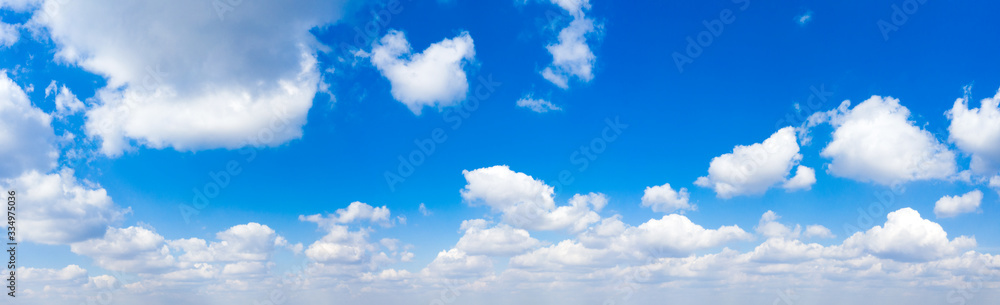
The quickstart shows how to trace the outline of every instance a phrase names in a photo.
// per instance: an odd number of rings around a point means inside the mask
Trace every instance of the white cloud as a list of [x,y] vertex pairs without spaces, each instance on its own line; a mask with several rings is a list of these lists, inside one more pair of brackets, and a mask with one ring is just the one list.
[[832,159],[829,168],[830,172],[837,176],[887,185],[908,181],[934,179],[947,179],[956,173],[955,155],[945,145],[941,143],[929,132],[922,129],[909,120],[910,111],[900,104],[899,100],[889,97],[874,96],[849,110],[850,102],[845,100],[837,109],[822,113],[813,114],[807,123],[811,126],[827,121],[835,128],[832,141],[821,151],[821,156]]
[[[55,98],[56,112],[57,117],[61,117],[74,114],[84,110],[85,106],[64,84],[61,88]],[[46,89],[47,93],[48,89]]]
[[1000,100],[1000,90],[993,98],[983,99],[980,103],[980,107],[970,109],[966,98],[957,99],[952,108],[946,114],[951,121],[949,128],[949,140],[964,152],[972,155],[971,169],[980,174],[987,175],[996,174],[1000,169],[1000,108],[998,104]]
[[816,181],[815,175],[815,171],[811,168],[805,166],[799,165],[797,167],[795,175],[784,183],[782,187],[789,191],[796,190],[809,190]]
[[903,208],[888,214],[886,223],[882,226],[876,226],[865,232],[856,233],[844,241],[844,245],[850,248],[862,249],[878,257],[907,262],[935,260],[954,255],[976,246],[976,241],[974,237],[960,236],[952,240],[948,239],[947,234],[940,225],[922,218],[918,212],[910,208]]
[[695,251],[719,246],[728,242],[740,240],[749,240],[753,236],[736,226],[722,226],[717,229],[707,229],[693,222],[683,215],[671,214],[658,219],[652,219],[636,227],[627,227],[611,246],[619,249],[624,253],[630,254],[636,257],[670,257],[687,256]]
[[17,232],[22,240],[46,244],[66,244],[102,236],[108,227],[121,221],[131,209],[122,209],[115,205],[104,189],[85,181],[81,182],[76,179],[72,170],[65,169],[56,173],[46,175],[32,170],[17,178],[0,182],[4,189],[16,190],[19,207],[18,219],[24,227],[30,229]]
[[595,213],[607,205],[607,198],[602,194],[591,193],[586,195],[575,194],[569,201],[569,205],[556,207],[553,198],[554,189],[543,182],[523,173],[513,172],[505,165],[477,169],[472,171],[464,170],[463,174],[468,182],[461,192],[462,198],[471,205],[483,204],[503,214],[503,220],[512,226],[531,230],[566,230],[576,232],[586,229],[590,224],[600,221],[600,216]]
[[473,221],[463,221],[462,228],[465,232],[456,244],[455,248],[471,255],[504,256],[511,256],[523,253],[528,250],[536,247],[542,244],[536,239],[531,237],[528,231],[521,229],[517,229],[505,224],[499,224],[491,228],[486,228],[486,222],[481,219]]
[[739,145],[734,148],[732,152],[713,158],[710,164],[708,176],[701,177],[696,180],[695,185],[712,188],[720,198],[729,198],[739,195],[762,194],[774,185],[784,182],[787,190],[808,188],[815,180],[814,176],[809,180],[810,168],[800,168],[791,180],[786,179],[792,169],[802,158],[796,138],[794,128],[786,127],[777,131],[762,143],[757,143],[747,146]]
[[220,241],[208,243],[204,240],[195,238],[175,240],[167,242],[172,248],[181,249],[186,253],[177,258],[185,262],[226,262],[249,261],[261,261],[269,259],[274,250],[284,239],[276,234],[274,230],[267,226],[252,222],[247,224],[234,226],[224,231],[216,233],[216,238]]
[[20,35],[19,31],[20,27],[19,25],[14,25],[2,22],[0,22],[0,47],[9,47],[15,44],[19,39]]
[[763,214],[756,228],[755,227],[756,232],[767,238],[787,238],[791,239],[798,238],[801,232],[801,226],[797,224],[794,229],[776,221],[781,218],[774,212],[769,210]]
[[647,187],[641,200],[641,205],[645,207],[650,207],[655,212],[671,213],[675,211],[692,210],[696,209],[695,205],[689,203],[689,194],[686,188],[682,188],[676,192],[668,183],[661,186],[657,186]]
[[[87,111],[86,131],[88,136],[101,138],[101,152],[113,157],[130,148],[133,142],[155,148],[173,147],[178,150],[192,150],[254,146],[274,146],[299,138],[320,79],[314,49],[317,44],[309,29],[335,22],[340,15],[342,1],[301,1],[295,5],[273,2],[244,2],[230,10],[221,10],[200,0],[150,1],[124,6],[114,1],[83,2],[47,0],[38,7],[28,25],[35,31],[47,35],[57,45],[56,58],[107,78],[107,86],[97,91],[97,105]],[[51,6],[59,11],[49,12]]]
[[519,99],[516,103],[517,107],[526,108],[537,113],[544,113],[550,111],[560,111],[563,109],[544,99],[536,99],[532,96],[528,95]]
[[434,277],[458,278],[481,277],[493,272],[493,262],[489,257],[482,255],[470,255],[458,249],[452,249],[439,252],[437,256],[422,272],[424,275]]
[[56,146],[56,137],[51,126],[51,117],[38,108],[33,106],[24,91],[9,78],[6,71],[0,71],[0,131],[0,143],[16,143],[16,145],[0,145],[0,159],[6,160],[0,163],[0,179],[16,177],[27,171],[35,170],[45,172],[55,168],[59,156],[59,152]]
[[944,196],[935,203],[934,212],[937,218],[945,218],[954,217],[960,214],[974,212],[979,208],[983,195],[982,191],[978,190],[974,190],[972,191],[960,196]]
[[153,272],[165,270],[175,266],[175,259],[171,254],[162,236],[145,228],[132,226],[127,228],[115,228],[109,227],[103,237],[71,244],[71,252],[93,258],[96,265],[108,270],[131,272]]
[[464,67],[468,63],[474,60],[475,53],[473,40],[468,32],[463,32],[454,38],[446,39],[431,45],[421,53],[413,54],[409,43],[402,32],[392,30],[373,46],[371,53],[363,55],[370,57],[371,62],[391,83],[391,92],[393,97],[406,105],[414,113],[419,115],[424,106],[443,108],[457,104],[465,99],[469,86]]
[[594,21],[585,17],[580,12],[569,25],[560,31],[557,43],[551,44],[546,47],[553,58],[552,64],[541,71],[541,76],[560,88],[568,89],[570,77],[574,77],[584,82],[588,82],[593,79],[593,68],[596,58],[586,40],[586,36],[594,33],[595,29]]
[[336,215],[330,214],[324,217],[319,214],[306,216],[302,215],[298,216],[300,221],[307,221],[316,223],[322,227],[330,227],[339,224],[346,224],[358,221],[369,221],[375,223],[379,223],[385,226],[391,225],[390,218],[391,211],[386,206],[376,207],[360,202],[353,202],[346,208],[337,210]]
[[420,213],[424,216],[429,216],[433,214],[433,213],[429,211],[424,203],[420,203],[418,209]]
[[554,245],[538,249],[534,251],[511,258],[509,264],[514,268],[527,269],[550,270],[566,267],[590,267],[605,266],[609,265],[608,260],[612,258],[613,253],[606,249],[599,249],[589,248],[577,242],[569,240],[565,240]]
[[831,230],[821,225],[809,225],[806,229],[805,236],[807,237],[828,238],[832,238],[836,237],[831,231]]
[[346,226],[335,225],[329,228],[329,233],[309,246],[305,251],[306,256],[320,263],[327,264],[362,264],[369,260],[376,249],[375,245],[371,244],[367,241],[368,235],[366,230],[350,231]]
[[813,12],[812,11],[808,11],[803,14],[796,17],[796,22],[801,26],[803,26],[810,22],[812,19]]

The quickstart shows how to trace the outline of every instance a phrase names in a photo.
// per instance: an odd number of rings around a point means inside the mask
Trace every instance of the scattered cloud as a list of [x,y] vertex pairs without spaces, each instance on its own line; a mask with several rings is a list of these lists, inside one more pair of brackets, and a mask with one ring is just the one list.
[[998,105],[1000,101],[1000,90],[996,96],[981,100],[979,108],[969,108],[968,98],[961,98],[956,100],[953,106],[946,114],[951,122],[948,129],[949,133],[949,141],[953,142],[961,151],[971,155],[972,159],[970,167],[975,172],[982,175],[996,175],[1000,169],[1000,109]]
[[809,10],[795,18],[796,21],[800,26],[804,26],[811,21],[812,21],[813,11]]
[[457,104],[465,99],[469,86],[464,66],[474,60],[475,53],[473,40],[468,32],[463,32],[454,38],[446,39],[431,45],[421,53],[411,55],[412,49],[404,34],[400,31],[392,30],[373,46],[371,53],[362,55],[369,57],[372,63],[391,83],[391,92],[393,97],[404,104],[415,114],[419,115],[424,106],[443,108]]
[[682,188],[676,191],[671,187],[669,183],[659,186],[647,187],[641,200],[641,205],[645,207],[650,207],[654,212],[671,213],[676,211],[695,210],[697,207],[689,202],[689,194],[686,188]]
[[922,129],[909,120],[910,113],[908,109],[900,104],[899,100],[889,97],[874,96],[852,108],[849,101],[845,101],[836,109],[826,112],[815,113],[808,119],[807,126],[814,126],[821,123],[829,123],[835,128],[832,141],[821,151],[820,155],[831,159],[828,169],[834,175],[865,182],[871,182],[886,185],[918,180],[939,179],[947,179],[957,173],[957,167],[954,153],[927,131]]
[[33,208],[21,209],[18,219],[23,226],[31,229],[18,232],[21,240],[45,244],[68,244],[102,236],[108,227],[122,221],[125,215],[131,212],[130,208],[123,209],[117,206],[108,195],[106,190],[89,182],[77,180],[72,170],[65,169],[51,174],[43,174],[36,171],[30,171],[17,178],[0,181],[5,190],[16,190],[21,196],[17,196],[19,205]]
[[[107,156],[117,156],[137,144],[159,149],[169,147],[184,151],[251,146],[276,146],[300,137],[320,79],[311,29],[338,21],[342,5],[341,1],[303,1],[305,5],[286,5],[282,3],[244,3],[236,9],[223,10],[196,0],[170,1],[145,1],[140,4],[124,6],[114,1],[100,1],[84,3],[52,0],[41,2],[26,26],[55,42],[55,58],[106,78],[107,86],[99,89],[95,95],[96,104],[86,111],[86,134],[101,139],[101,151]],[[139,32],[134,29],[165,29]],[[54,14],[49,7],[59,10]]]
[[0,163],[0,179],[17,177],[28,171],[33,171],[47,172],[56,167],[59,155],[59,151],[56,145],[57,140],[51,124],[51,116],[33,105],[23,90],[9,78],[6,71],[1,71],[0,76],[0,131],[0,143],[16,143],[16,145],[0,145],[0,156],[5,161]]
[[795,176],[790,179],[786,178],[802,158],[797,141],[794,128],[786,127],[777,131],[762,143],[757,143],[747,146],[739,145],[734,148],[732,152],[713,158],[709,167],[708,176],[701,177],[694,181],[696,185],[713,189],[719,198],[729,198],[740,195],[749,195],[762,194],[777,183],[784,183],[784,187],[789,190],[800,189],[806,189],[815,182],[813,170],[804,166],[799,166]]
[[551,111],[560,111],[563,109],[544,99],[535,99],[533,96],[529,95],[518,100],[516,104],[518,107],[525,108],[537,113],[543,113]]
[[593,79],[593,68],[596,58],[587,41],[587,36],[595,33],[595,24],[594,20],[586,17],[584,12],[590,8],[589,0],[552,0],[552,3],[559,6],[572,16],[572,21],[559,32],[556,43],[545,46],[553,58],[553,63],[542,70],[541,74],[546,80],[563,89],[568,89],[570,79],[575,78],[584,82],[588,82]]
[[960,214],[974,212],[978,209],[983,198],[983,193],[979,190],[974,190],[972,191],[960,196],[945,196],[941,198],[935,203],[934,212],[937,218],[945,218],[954,217]]

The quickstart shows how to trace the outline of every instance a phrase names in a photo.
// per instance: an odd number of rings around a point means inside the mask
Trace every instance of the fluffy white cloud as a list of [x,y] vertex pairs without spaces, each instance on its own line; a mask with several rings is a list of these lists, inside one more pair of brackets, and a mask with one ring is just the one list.
[[536,247],[542,244],[536,239],[531,237],[528,231],[521,229],[517,229],[505,224],[500,224],[490,228],[485,227],[488,225],[484,219],[471,220],[463,221],[462,228],[465,232],[456,245],[455,248],[471,255],[504,256],[511,256],[523,253],[528,250]]
[[468,32],[463,32],[454,38],[446,39],[431,45],[421,53],[413,54],[409,43],[402,32],[392,30],[373,46],[371,53],[362,55],[370,57],[371,62],[391,83],[391,93],[395,99],[405,104],[413,112],[419,116],[424,105],[441,108],[454,105],[465,99],[469,86],[464,67],[469,62],[474,60],[475,53],[473,40]]
[[23,90],[8,77],[6,71],[0,71],[0,132],[0,143],[14,143],[18,145],[0,145],[0,159],[6,160],[0,163],[0,179],[16,177],[26,171],[35,170],[46,172],[54,168],[60,153],[56,146],[56,137],[51,126],[51,117],[38,108],[34,107]]
[[87,111],[86,133],[102,140],[101,152],[114,157],[129,148],[133,142],[155,148],[172,147],[179,150],[279,145],[293,139],[299,138],[320,79],[314,52],[316,42],[309,29],[333,23],[339,17],[343,1],[249,2],[240,2],[237,6],[212,4],[197,0],[165,1],[147,1],[126,5],[113,1],[80,2],[57,0],[47,0],[38,5],[28,26],[52,39],[57,47],[56,58],[105,77],[108,85],[96,93],[98,104]]
[[569,13],[573,19],[568,26],[559,31],[557,43],[551,44],[546,47],[553,58],[552,64],[542,70],[541,74],[544,78],[560,88],[568,89],[570,77],[574,77],[584,82],[588,82],[593,79],[593,68],[596,58],[587,42],[587,36],[595,33],[595,25],[594,20],[586,17],[584,11],[590,9],[589,0],[553,0],[552,3],[558,5]]
[[671,214],[658,219],[652,219],[636,227],[628,227],[612,243],[612,247],[624,253],[637,257],[670,257],[687,256],[695,251],[719,246],[732,241],[752,239],[751,235],[735,225],[731,226],[722,226],[717,229],[707,229],[693,222],[683,215]]
[[979,208],[983,195],[982,191],[978,190],[974,190],[972,191],[960,196],[944,196],[935,203],[934,212],[937,218],[942,218],[954,217],[960,214],[974,212]]
[[234,226],[224,231],[216,233],[216,238],[220,241],[208,243],[204,240],[195,238],[175,240],[167,242],[172,248],[182,249],[185,253],[177,258],[181,261],[188,262],[224,262],[247,261],[261,261],[269,259],[276,246],[280,245],[285,240],[277,235],[274,230],[267,226],[252,222],[247,224]]
[[481,277],[493,272],[493,262],[489,257],[482,255],[470,255],[458,249],[452,249],[439,252],[437,256],[422,272],[425,276],[437,277],[456,278]]
[[645,207],[650,207],[655,212],[671,213],[675,211],[692,210],[696,209],[695,205],[689,203],[689,194],[686,188],[682,188],[676,191],[668,183],[661,186],[657,186],[647,187],[641,200],[641,205]]
[[600,221],[600,217],[595,211],[600,211],[607,203],[607,198],[602,194],[591,193],[586,195],[575,194],[569,201],[569,205],[556,207],[553,198],[554,189],[543,182],[523,173],[511,171],[506,165],[477,169],[472,171],[464,170],[463,174],[468,182],[461,192],[462,198],[471,205],[482,204],[502,213],[504,221],[515,227],[533,230],[566,230],[577,232],[586,229],[590,224]]
[[14,25],[2,22],[0,22],[0,47],[9,47],[16,43],[19,39],[20,35],[19,31],[20,25]]
[[[83,110],[85,106],[64,84],[59,90],[55,97],[56,110],[56,114],[58,117],[70,115],[74,114]],[[48,95],[48,87],[46,90],[46,95]]]
[[833,238],[837,235],[832,234],[831,230],[821,225],[810,225],[806,227],[805,235],[806,237],[829,238]]
[[353,231],[349,231],[346,226],[335,225],[329,228],[329,232],[323,237],[309,246],[305,251],[306,256],[317,262],[327,264],[360,264],[365,262],[370,259],[373,254],[377,249],[375,245],[368,242],[368,232],[364,230]]
[[980,103],[980,107],[970,109],[966,98],[957,99],[952,108],[946,114],[951,121],[949,128],[949,139],[961,150],[972,155],[971,170],[984,175],[996,174],[1000,169],[1000,108],[998,104],[1000,100],[1000,90],[993,98],[983,99]]
[[856,233],[843,242],[848,247],[862,249],[878,257],[909,262],[934,260],[957,254],[976,246],[976,241],[974,237],[960,236],[952,240],[948,239],[947,234],[940,225],[922,218],[918,212],[910,208],[903,208],[888,214],[886,223],[882,226],[877,226],[865,232]]
[[781,218],[774,212],[769,210],[763,214],[759,221],[758,226],[755,228],[756,232],[767,238],[773,238],[777,237],[788,238],[797,238],[801,232],[801,226],[797,224],[794,229],[776,221]]
[[808,190],[816,181],[815,174],[815,170],[811,168],[805,166],[799,165],[794,176],[783,183],[783,188],[790,191],[803,189]]
[[511,258],[509,263],[512,268],[547,270],[559,269],[565,267],[591,267],[606,266],[610,265],[609,260],[613,257],[613,253],[607,249],[593,248],[589,248],[578,242],[570,240],[565,240],[554,245],[538,249],[534,251]]
[[790,179],[785,179],[802,158],[797,141],[794,128],[786,127],[777,131],[762,143],[757,143],[747,146],[739,145],[734,148],[732,152],[713,158],[710,164],[708,176],[701,177],[696,180],[695,185],[712,188],[720,198],[729,198],[740,195],[762,194],[774,185],[784,182],[785,188],[790,190],[807,188],[816,181],[812,170],[801,165],[795,176]]
[[78,254],[91,257],[98,266],[108,270],[131,272],[153,272],[165,270],[174,266],[176,262],[162,236],[146,228],[132,226],[127,228],[115,228],[109,227],[103,237],[71,244],[71,252]]
[[0,182],[4,189],[15,190],[19,205],[18,218],[24,228],[31,228],[17,232],[22,240],[46,244],[66,244],[102,236],[110,225],[120,222],[131,209],[122,209],[115,205],[104,189],[85,181],[77,181],[72,170],[65,169],[56,173],[46,175],[32,170],[15,179],[10,179]]
[[316,223],[322,227],[331,227],[337,224],[346,224],[358,221],[369,221],[375,223],[379,223],[385,226],[391,225],[390,218],[391,211],[386,206],[376,207],[360,202],[353,202],[346,208],[337,210],[335,215],[331,214],[324,217],[319,214],[316,214],[307,216],[299,215],[299,221],[307,221]]
[[517,107],[526,108],[537,113],[544,113],[550,111],[561,111],[561,108],[544,99],[537,99],[529,95],[521,98],[516,103]]
[[910,112],[895,98],[874,96],[849,110],[850,102],[846,100],[836,109],[823,113],[812,114],[807,125],[811,126],[827,121],[835,128],[832,141],[821,151],[821,156],[832,159],[829,169],[832,174],[842,177],[888,185],[907,181],[948,178],[956,173],[955,155],[929,132],[922,129],[909,120]]

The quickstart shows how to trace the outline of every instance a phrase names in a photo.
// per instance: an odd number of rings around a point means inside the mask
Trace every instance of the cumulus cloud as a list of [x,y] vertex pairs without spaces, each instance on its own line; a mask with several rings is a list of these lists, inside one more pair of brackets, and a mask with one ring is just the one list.
[[537,113],[543,113],[551,111],[561,111],[561,108],[544,99],[537,99],[530,95],[520,98],[516,103],[517,107],[525,108]]
[[784,187],[789,190],[800,189],[806,189],[815,182],[813,170],[804,166],[799,166],[794,177],[786,179],[792,168],[796,166],[802,158],[793,127],[786,127],[777,131],[762,143],[757,143],[747,146],[739,145],[734,148],[732,152],[713,158],[709,166],[708,175],[697,179],[694,183],[699,186],[712,188],[720,198],[729,198],[740,195],[762,194],[777,183],[784,183]]
[[590,9],[589,0],[552,0],[552,2],[568,12],[573,18],[569,24],[558,33],[557,42],[545,47],[553,57],[553,62],[541,71],[541,76],[560,88],[568,89],[570,79],[575,78],[584,82],[588,82],[593,79],[593,68],[596,58],[587,41],[587,36],[595,33],[595,24],[594,20],[585,16],[585,11]]
[[484,205],[501,213],[504,221],[512,226],[532,230],[567,230],[575,233],[585,229],[591,224],[600,221],[600,216],[594,211],[600,211],[607,203],[607,198],[602,194],[594,193],[574,195],[569,201],[569,205],[556,207],[553,197],[554,189],[543,182],[523,173],[511,171],[505,164],[471,171],[463,170],[467,183],[461,193],[463,200],[472,205]]
[[131,272],[152,272],[163,271],[175,266],[176,261],[162,236],[148,229],[141,227],[132,226],[127,228],[108,228],[103,237],[71,244],[71,251],[77,254],[91,257],[98,266],[108,270]]
[[20,35],[19,31],[20,25],[14,25],[2,22],[0,22],[0,47],[9,47],[16,43],[19,39]]
[[491,259],[484,255],[470,255],[458,249],[451,249],[439,252],[436,257],[422,272],[425,276],[434,277],[459,278],[480,277],[493,272],[493,263]]
[[335,225],[330,227],[328,232],[325,236],[308,246],[304,253],[310,258],[320,263],[329,264],[360,264],[370,259],[373,254],[377,249],[375,245],[368,242],[368,232],[364,230],[351,231],[345,226]]
[[612,247],[621,249],[625,253],[629,253],[637,257],[651,256],[656,257],[668,257],[687,256],[695,251],[719,246],[732,241],[752,239],[751,235],[735,225],[731,226],[722,226],[717,229],[707,229],[693,222],[683,215],[671,214],[658,219],[652,219],[636,227],[627,227],[618,239],[612,243]]
[[478,219],[463,221],[462,228],[465,232],[456,245],[455,248],[471,255],[504,256],[511,256],[523,253],[528,250],[536,247],[542,244],[536,239],[531,237],[527,230],[514,228],[505,224],[499,224],[491,228],[487,228],[486,220]]
[[864,250],[878,257],[909,262],[934,260],[958,254],[977,245],[974,237],[960,236],[950,240],[942,227],[938,224],[922,218],[918,212],[910,208],[903,208],[888,214],[886,223],[882,226],[876,226],[865,232],[856,233],[843,242],[845,246]]
[[821,225],[810,225],[806,227],[805,235],[806,237],[829,238],[833,238],[837,235],[832,234],[831,230]]
[[[227,262],[250,261],[261,261],[269,259],[276,246],[281,245],[284,239],[276,234],[274,230],[267,226],[252,222],[247,224],[234,226],[224,231],[216,233],[216,237],[219,241],[210,243],[198,238],[182,239],[167,242],[171,247],[183,250],[185,253],[177,258],[181,261],[188,262]],[[242,268],[246,265],[232,268]]]
[[908,109],[900,104],[899,100],[889,97],[874,96],[850,109],[850,101],[845,101],[835,110],[813,114],[806,123],[811,126],[821,123],[828,122],[835,128],[831,142],[821,151],[821,156],[832,159],[828,169],[834,175],[861,181],[869,181],[886,185],[917,180],[946,179],[954,175],[957,170],[954,153],[927,131],[922,129],[909,120],[910,113]]
[[954,143],[960,150],[971,155],[972,159],[970,166],[972,170],[980,174],[987,175],[996,174],[1000,169],[1000,108],[998,104],[1000,100],[1000,90],[995,97],[982,99],[979,108],[969,108],[969,103],[966,98],[957,99],[952,108],[946,114],[951,121],[949,128],[949,140]]
[[809,190],[816,181],[815,174],[815,170],[806,166],[798,165],[794,176],[786,181],[785,182],[782,187],[789,191],[796,190]]
[[[74,114],[84,110],[85,106],[64,84],[59,90],[55,97],[56,113],[57,117],[61,117]],[[45,92],[48,96],[48,87]]]
[[374,223],[379,223],[385,226],[391,225],[390,218],[391,211],[386,206],[374,207],[368,204],[361,202],[353,202],[346,208],[336,210],[336,215],[330,214],[325,217],[319,214],[309,215],[310,216],[299,215],[299,221],[307,221],[316,223],[322,227],[331,227],[337,224],[346,224],[358,221],[368,221]]
[[671,213],[675,211],[692,210],[696,209],[695,205],[689,203],[689,194],[686,188],[681,188],[675,191],[669,183],[659,186],[647,187],[641,200],[641,205],[645,207],[650,207],[655,212]]
[[66,244],[102,236],[108,227],[121,221],[130,210],[129,208],[123,209],[115,205],[105,189],[85,181],[77,181],[72,170],[64,169],[56,173],[47,174],[31,171],[15,179],[10,179],[0,182],[4,189],[17,190],[19,207],[31,207],[21,208],[18,219],[24,227],[32,229],[18,232],[22,240],[45,244]]
[[[56,46],[55,59],[73,64],[106,78],[107,86],[96,93],[97,104],[86,112],[86,134],[101,139],[101,152],[116,157],[135,143],[154,148],[171,147],[180,150],[193,150],[255,146],[274,146],[299,138],[320,79],[315,54],[316,40],[308,30],[335,22],[340,16],[342,1],[298,1],[300,5],[272,2],[246,2],[227,10],[195,0],[169,1],[146,1],[132,5],[123,5],[114,1],[79,2],[54,0],[40,2],[28,26],[52,40]],[[48,8],[58,8],[57,13],[50,12]]]
[[18,145],[0,145],[0,158],[6,161],[0,163],[0,179],[17,177],[26,171],[36,170],[44,173],[56,167],[59,155],[59,151],[56,145],[56,137],[51,126],[51,116],[33,105],[23,90],[8,77],[6,71],[0,71],[0,131],[0,143],[14,143]]
[[799,237],[801,230],[801,225],[796,225],[794,229],[776,221],[781,218],[774,212],[769,210],[763,214],[759,221],[758,226],[755,228],[756,232],[767,238],[773,238],[777,237],[793,239]]
[[371,63],[390,81],[392,97],[404,104],[414,113],[419,115],[424,106],[443,108],[457,104],[465,99],[469,86],[464,66],[474,59],[475,53],[473,40],[468,32],[463,32],[454,38],[446,39],[431,45],[421,53],[412,54],[412,48],[402,32],[393,30],[381,38],[373,47],[370,54],[362,54],[371,58]]
[[979,208],[983,195],[982,191],[978,190],[974,190],[972,191],[960,196],[944,196],[935,203],[934,212],[937,218],[945,218],[954,217],[960,214],[974,212]]

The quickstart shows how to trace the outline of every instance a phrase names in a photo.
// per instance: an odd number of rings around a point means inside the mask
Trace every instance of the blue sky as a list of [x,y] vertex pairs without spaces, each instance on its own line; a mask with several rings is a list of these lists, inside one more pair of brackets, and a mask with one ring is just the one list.
[[19,304],[60,304],[110,297],[115,304],[147,299],[164,303],[217,304],[262,301],[273,291],[289,298],[270,303],[309,303],[334,297],[349,303],[513,303],[551,299],[571,303],[644,304],[666,296],[688,305],[780,300],[790,290],[796,302],[828,304],[877,300],[899,304],[982,303],[997,296],[1000,244],[997,203],[1000,190],[1000,88],[996,10],[993,4],[907,0],[858,3],[735,1],[631,3],[581,0],[523,1],[297,1],[286,3],[243,1],[157,1],[139,4],[25,0],[0,2],[0,64],[3,68],[0,128],[4,132],[0,186],[17,192],[20,213]]

